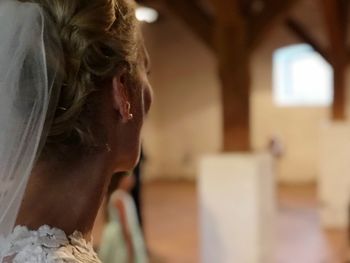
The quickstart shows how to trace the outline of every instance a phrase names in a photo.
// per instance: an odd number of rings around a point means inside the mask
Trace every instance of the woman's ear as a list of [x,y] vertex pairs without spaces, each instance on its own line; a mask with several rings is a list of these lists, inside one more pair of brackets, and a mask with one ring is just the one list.
[[127,76],[125,71],[123,71],[117,75],[113,77],[112,83],[113,89],[112,88],[113,98],[113,104],[114,108],[120,115],[123,122],[125,123],[132,119],[133,117],[132,113],[131,112],[131,106],[129,97],[127,91]]

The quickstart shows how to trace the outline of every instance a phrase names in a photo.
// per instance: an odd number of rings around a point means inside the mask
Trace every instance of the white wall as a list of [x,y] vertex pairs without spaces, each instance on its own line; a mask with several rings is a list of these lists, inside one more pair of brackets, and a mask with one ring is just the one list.
[[285,148],[285,153],[279,164],[279,180],[283,182],[292,183],[312,182],[316,179],[317,173],[317,159],[319,147],[318,143],[319,137],[319,128],[322,121],[328,118],[329,114],[329,109],[320,107],[278,107],[273,103],[272,88],[272,57],[274,50],[284,46],[297,43],[295,39],[281,26],[275,29],[269,36],[267,41],[256,51],[253,57],[252,69],[253,75],[252,112],[252,134],[253,144],[256,149],[264,148],[270,135],[276,135],[281,138]]
[[[220,152],[221,134],[221,126],[219,82],[217,78],[215,57],[183,24],[173,17],[167,16],[157,24],[145,26],[146,42],[152,58],[152,81],[155,92],[155,104],[145,131],[145,149],[148,155],[147,176],[193,178],[196,173],[197,160],[202,154]],[[295,183],[311,182],[316,179],[319,123],[328,118],[329,110],[325,108],[280,108],[273,105],[272,92],[272,56],[274,49],[297,42],[283,27],[277,27],[267,38],[265,42],[255,53],[252,60],[252,75],[253,79],[252,92],[252,136],[253,146],[256,150],[260,150],[266,146],[269,138],[273,135],[277,135],[281,137],[285,145],[286,153],[279,165],[279,181]]]
[[202,154],[206,153],[219,152],[221,139],[221,125],[219,84],[215,73],[216,68],[214,55],[203,45],[180,23],[176,20],[166,18],[157,24],[145,27],[146,41],[152,60],[152,74],[151,81],[153,85],[155,97],[155,104],[150,116],[149,122],[146,126],[144,139],[146,152],[149,158],[147,169],[148,176],[182,177],[190,178],[195,175],[197,159]]

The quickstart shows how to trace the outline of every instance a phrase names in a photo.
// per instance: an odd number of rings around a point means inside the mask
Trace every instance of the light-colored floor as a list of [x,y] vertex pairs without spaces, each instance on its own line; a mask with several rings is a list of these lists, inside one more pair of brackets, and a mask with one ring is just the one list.
[[154,183],[146,184],[144,188],[144,207],[145,233],[150,252],[153,254],[153,263],[171,263],[176,262],[187,263],[198,262],[198,233],[197,202],[196,189],[194,183],[174,182],[156,182]]
[[[197,203],[196,187],[194,183],[186,182],[153,182],[145,185],[144,192],[144,210],[146,238],[154,263],[194,263],[199,262]],[[314,186],[295,187],[281,186],[278,191],[278,215],[276,228],[277,232],[276,261],[271,263],[343,263],[346,252],[346,230],[331,230],[325,231],[321,229],[317,211],[318,205]]]

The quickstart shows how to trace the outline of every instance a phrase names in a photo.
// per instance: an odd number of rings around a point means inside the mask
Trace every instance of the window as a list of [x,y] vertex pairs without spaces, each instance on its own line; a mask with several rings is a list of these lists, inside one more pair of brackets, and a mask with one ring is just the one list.
[[333,100],[333,72],[332,68],[311,46],[302,44],[303,45],[294,45],[284,48],[278,49],[275,53],[273,59],[273,90],[275,103],[279,106],[330,106]]

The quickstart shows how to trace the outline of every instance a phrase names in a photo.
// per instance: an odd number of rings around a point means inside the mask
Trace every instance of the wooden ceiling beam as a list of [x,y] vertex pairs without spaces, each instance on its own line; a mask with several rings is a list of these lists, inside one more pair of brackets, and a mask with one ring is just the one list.
[[237,24],[241,24],[244,19],[242,15],[241,5],[240,0],[211,0],[211,2],[216,12],[216,19],[217,23],[228,26],[234,26],[234,28]]
[[252,0],[238,0],[239,7],[242,14],[244,16],[248,19],[250,19],[254,13],[253,10],[252,6],[253,2]]
[[210,49],[215,50],[214,43],[214,29],[215,23],[214,19],[203,11],[201,9],[194,1],[184,0],[166,0],[167,5],[172,12],[177,16],[197,35]]
[[340,16],[340,22],[345,34],[344,38],[347,39],[348,35],[349,16],[349,14],[350,0],[339,0]]
[[346,20],[347,12],[343,10],[345,3],[340,0],[322,0],[323,9],[326,25],[330,47],[330,52],[334,73],[334,96],[332,108],[332,120],[346,120],[346,69],[348,62],[348,53],[346,45],[347,26]]
[[[347,41],[349,34],[350,13],[350,1],[348,0],[338,0],[340,1],[341,17],[341,21],[343,29],[345,32],[345,36],[344,38],[346,42],[346,46],[348,44]],[[350,62],[350,51],[348,48],[347,54],[348,52],[347,60],[349,64]]]
[[291,18],[288,18],[285,23],[286,23],[287,28],[297,37],[302,41],[312,46],[314,50],[318,52],[328,63],[331,63],[331,59],[329,54],[328,51],[323,48],[317,40],[313,37],[311,33],[307,31],[305,27],[302,24]]
[[[334,60],[340,60],[344,59],[344,55],[347,53],[346,48],[346,40],[347,28],[346,23],[346,14],[342,9],[343,7],[340,0],[322,0],[323,8],[327,31],[329,37],[329,41],[332,55]],[[340,61],[333,62],[336,63]]]
[[259,45],[263,38],[266,34],[272,27],[274,23],[279,17],[283,17],[288,10],[299,1],[297,0],[267,0],[263,1],[261,0],[262,7],[261,12],[251,19],[249,26],[250,37],[249,44],[251,47],[253,49]]

